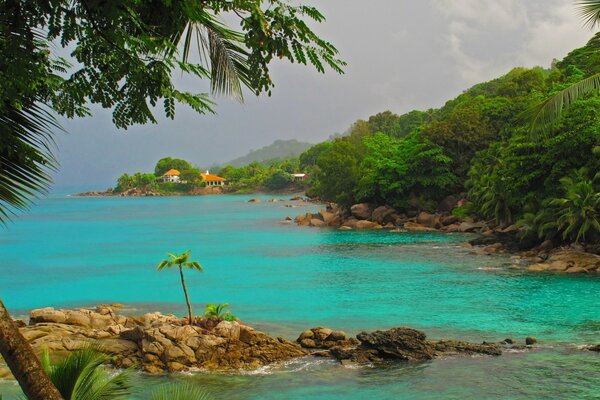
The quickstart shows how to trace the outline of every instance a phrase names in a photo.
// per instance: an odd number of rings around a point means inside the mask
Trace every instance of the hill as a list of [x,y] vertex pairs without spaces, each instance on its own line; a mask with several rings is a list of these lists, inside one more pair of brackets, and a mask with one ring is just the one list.
[[299,155],[312,146],[313,144],[292,139],[290,140],[277,140],[270,145],[263,147],[259,149],[250,151],[249,153],[242,157],[237,158],[226,163],[223,165],[230,165],[238,167],[253,163],[251,162],[267,163],[271,161],[280,160],[295,157]]

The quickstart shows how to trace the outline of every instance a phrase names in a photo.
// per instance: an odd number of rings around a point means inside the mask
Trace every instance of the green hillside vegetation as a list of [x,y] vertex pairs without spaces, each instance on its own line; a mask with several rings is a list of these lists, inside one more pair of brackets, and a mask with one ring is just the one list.
[[298,156],[312,146],[312,144],[291,139],[292,140],[277,140],[270,145],[261,148],[257,150],[252,150],[245,156],[237,158],[224,164],[236,167],[241,167],[256,162],[263,164],[270,164],[287,159],[296,157]]
[[507,225],[516,223],[523,227],[526,235],[566,242],[598,240],[600,230],[600,181],[596,180],[600,165],[600,96],[590,95],[578,101],[564,113],[554,126],[540,133],[532,133],[528,111],[551,95],[572,84],[600,71],[599,55],[600,35],[596,35],[585,47],[575,50],[551,68],[516,68],[500,78],[474,86],[439,108],[400,115],[387,111],[356,122],[345,136],[313,146],[299,157],[300,168],[309,171],[311,176],[308,194],[346,207],[359,202],[391,205],[402,211],[436,211],[440,202],[450,194],[468,199],[467,205],[453,212]]

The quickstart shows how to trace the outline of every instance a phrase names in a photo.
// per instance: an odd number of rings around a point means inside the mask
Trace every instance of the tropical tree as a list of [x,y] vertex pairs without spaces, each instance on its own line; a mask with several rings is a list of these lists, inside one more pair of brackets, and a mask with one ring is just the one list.
[[178,267],[180,274],[181,283],[183,289],[188,310],[188,323],[191,325],[193,321],[193,317],[192,308],[189,298],[184,276],[183,272],[183,268],[186,268],[199,271],[203,270],[202,266],[196,261],[189,261],[190,249],[180,255],[175,255],[171,253],[167,253],[170,258],[160,262],[157,268],[159,271],[166,268]]
[[190,184],[197,184],[201,179],[201,173],[199,169],[197,168],[191,168],[189,169],[181,170],[180,179]]
[[64,358],[55,363],[51,362],[49,352],[45,351],[42,358],[42,365],[52,382],[65,400],[103,400],[123,398],[129,394],[131,387],[129,383],[129,374],[127,370],[114,373],[110,373],[102,366],[109,360],[108,356],[90,347],[85,347],[71,352]]
[[[163,0],[149,2],[134,0],[95,2],[80,0],[5,0],[0,3],[0,132],[0,221],[5,222],[15,211],[26,209],[32,200],[46,192],[51,181],[50,172],[56,168],[53,135],[59,128],[55,114],[70,118],[90,115],[90,103],[112,110],[114,124],[119,128],[156,121],[152,111],[161,100],[167,117],[175,118],[175,102],[186,104],[199,113],[213,112],[214,102],[207,93],[193,93],[177,88],[172,81],[173,74],[179,71],[209,81],[212,93],[242,98],[242,87],[247,87],[253,94],[268,93],[273,86],[268,66],[274,57],[312,65],[321,73],[327,66],[341,74],[345,63],[337,58],[337,48],[317,35],[303,19],[324,22],[324,16],[313,7],[288,3],[284,0],[196,1],[189,0],[179,1]],[[0,349],[29,399],[60,399],[58,392],[50,393],[52,385],[41,369],[34,366],[35,354],[25,346],[19,348],[26,353],[19,355],[11,345],[25,342],[2,305],[2,336],[6,338]],[[75,64],[54,55],[57,45],[69,50]],[[230,28],[218,19],[222,14],[240,18]],[[190,50],[195,43],[198,48],[198,63],[190,62]],[[39,370],[34,381],[19,372]]]
[[31,400],[59,400],[63,399],[60,393],[47,376],[39,360],[35,354],[31,346],[27,341],[19,332],[18,328],[10,316],[2,301],[0,299],[0,352],[15,378],[19,383],[25,395]]
[[164,175],[167,171],[171,169],[175,169],[180,171],[189,170],[193,169],[193,166],[186,160],[168,157],[166,157],[159,160],[156,165],[154,174],[157,177]]
[[[528,113],[532,115],[531,131],[539,131],[552,125],[558,120],[564,111],[577,101],[592,93],[598,93],[600,90],[600,73],[596,73],[571,85],[564,89],[559,91],[541,103],[531,109]],[[597,25],[600,25],[600,0],[579,0],[577,3],[578,7],[578,11],[586,26],[593,28]]]
[[600,233],[600,194],[595,189],[592,180],[587,177],[587,170],[582,169],[569,176],[565,177],[560,180],[564,191],[563,196],[552,199],[549,204],[554,207],[556,212],[555,217],[557,230],[562,233],[563,240],[569,238],[578,242],[582,240],[584,241],[592,234]]

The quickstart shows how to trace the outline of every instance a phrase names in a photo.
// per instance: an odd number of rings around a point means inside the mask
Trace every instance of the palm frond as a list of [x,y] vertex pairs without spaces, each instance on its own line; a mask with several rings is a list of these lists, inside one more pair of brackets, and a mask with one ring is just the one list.
[[523,115],[531,120],[531,133],[538,133],[551,127],[555,124],[565,110],[578,100],[589,94],[600,92],[600,74],[595,74],[568,87],[550,97],[543,102],[526,111]]
[[184,266],[191,269],[195,269],[199,271],[203,271],[203,267],[196,261],[191,261],[193,262],[188,262],[184,264]]
[[584,23],[584,26],[588,26],[592,30],[596,25],[600,25],[600,1],[596,0],[581,0],[576,3],[578,9],[578,13]]
[[61,394],[67,400],[100,400],[120,398],[128,394],[130,388],[129,383],[129,373],[124,371],[111,375],[104,369],[103,365],[109,358],[92,347],[85,347],[72,352],[65,358],[52,365],[46,351],[42,359],[44,367],[49,377]]
[[165,268],[166,267],[170,267],[174,265],[168,260],[162,260],[157,267],[157,271],[158,269],[159,271]]
[[193,385],[189,383],[175,383],[163,385],[156,389],[150,396],[150,400],[209,400],[213,398],[197,385]]
[[243,102],[242,85],[252,88],[250,78],[251,72],[247,63],[248,51],[241,45],[244,41],[244,36],[238,32],[231,29],[219,21],[217,17],[202,9],[194,18],[185,25],[184,29],[172,38],[173,43],[180,43],[182,47],[182,62],[187,63],[189,59],[194,40],[196,43],[200,64],[209,71],[211,83],[211,90],[213,94],[231,96]]
[[55,130],[62,130],[57,121],[48,109],[41,103],[35,103],[19,108],[8,104],[0,117],[0,129],[2,136],[0,143],[0,222],[5,222],[18,211],[26,210],[33,200],[46,193],[51,182],[50,172],[56,170],[57,164],[53,151],[55,146],[53,135]]

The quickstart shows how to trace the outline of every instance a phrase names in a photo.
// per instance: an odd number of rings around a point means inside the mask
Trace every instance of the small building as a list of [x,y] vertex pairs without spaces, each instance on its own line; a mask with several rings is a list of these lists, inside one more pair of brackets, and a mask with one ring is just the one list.
[[307,174],[303,173],[293,173],[292,176],[295,182],[301,182],[305,180],[307,176]]
[[163,182],[181,183],[180,182],[180,173],[178,170],[174,169],[170,169],[161,177]]
[[210,174],[209,170],[206,170],[206,172],[200,174],[203,182],[205,182],[207,186],[224,186],[226,183],[226,179],[217,175],[213,174]]

